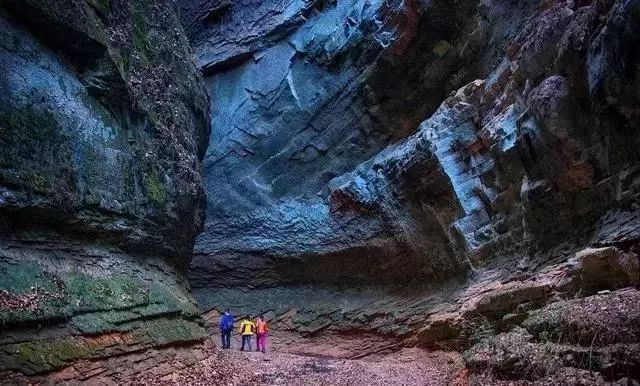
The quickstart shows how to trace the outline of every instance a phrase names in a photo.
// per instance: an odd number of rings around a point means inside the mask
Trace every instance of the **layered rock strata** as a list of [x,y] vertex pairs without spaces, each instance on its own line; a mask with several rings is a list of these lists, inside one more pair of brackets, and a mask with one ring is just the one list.
[[[217,101],[227,100],[211,112],[218,133],[205,156],[207,190],[218,192],[209,203],[209,221],[197,242],[190,275],[201,306],[267,313],[276,322],[286,320],[286,329],[313,334],[341,331],[374,331],[413,344],[448,344],[465,350],[471,342],[458,323],[476,327],[480,316],[496,331],[509,331],[546,304],[638,284],[639,210],[638,162],[638,61],[634,53],[639,39],[638,1],[544,1],[508,6],[497,2],[353,2],[303,3],[309,8],[250,8],[241,2],[213,8],[215,17],[183,13],[197,57]],[[244,25],[238,20],[257,20],[249,25],[275,32],[271,34],[233,34]],[[488,304],[471,306],[465,302],[476,295],[486,293]],[[472,367],[483,373],[507,377],[487,364]],[[585,369],[574,362],[546,372],[560,375],[565,367]],[[454,90],[438,108],[435,103],[443,97],[443,84]],[[570,277],[571,287],[556,287],[562,275]],[[570,269],[563,265],[580,260],[586,270]],[[210,54],[217,45],[229,49],[219,56]],[[548,272],[557,272],[552,283],[541,279]],[[604,378],[618,381],[621,370]],[[626,344],[635,344],[634,335],[627,336]]]
[[[462,209],[446,176],[436,171],[429,177],[443,213],[432,214],[404,206],[403,198],[383,204],[377,201],[376,193],[368,192],[365,179],[354,180],[353,193],[338,190],[334,180],[410,133],[427,116],[435,110],[448,91],[489,72],[497,64],[507,42],[535,2],[520,2],[518,9],[495,2],[346,1],[234,2],[214,1],[180,2],[182,19],[213,97],[212,120],[215,132],[204,160],[205,186],[209,193],[207,222],[196,246],[190,278],[194,287],[212,289],[201,297],[211,299],[224,292],[218,288],[249,285],[256,288],[296,286],[314,284],[325,286],[374,285],[394,286],[419,281],[435,282],[465,273],[468,264],[459,243],[453,242],[448,226]],[[363,204],[350,203],[349,194],[363,194]]]
[[189,276],[201,310],[231,308],[237,313],[264,313],[273,326],[290,334],[304,333],[306,341],[334,342],[333,337],[348,334],[371,338],[365,352],[353,353],[349,338],[334,346],[346,358],[406,345],[464,351],[472,383],[628,383],[639,378],[638,301],[640,238],[639,74],[636,48],[640,42],[640,0],[451,1],[394,0],[302,1],[205,0],[168,2],[71,0],[60,3],[6,0],[0,10],[0,131],[0,317],[0,373],[11,382],[87,380],[125,382],[145,372],[169,375],[172,364],[189,367],[211,353],[195,346],[206,334],[184,275],[199,230]]
[[[190,260],[194,238],[202,227],[205,205],[199,166],[209,137],[208,97],[177,16],[169,2],[125,1],[67,1],[59,2],[37,1],[3,1],[0,8],[0,221],[0,372],[3,382],[27,382],[24,377],[40,377],[62,369],[75,380],[88,380],[106,371],[109,360],[164,347],[202,342],[205,334],[184,274]],[[108,370],[117,374],[117,366]]]

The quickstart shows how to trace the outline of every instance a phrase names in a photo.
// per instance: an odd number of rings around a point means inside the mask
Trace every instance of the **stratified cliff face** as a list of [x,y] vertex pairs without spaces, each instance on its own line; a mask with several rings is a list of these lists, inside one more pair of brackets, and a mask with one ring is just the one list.
[[471,382],[483,384],[522,381],[556,384],[623,382],[640,379],[640,153],[640,59],[640,0],[261,0],[68,0],[62,1],[4,0],[0,11],[0,378],[12,383],[82,381],[134,382],[143,374],[156,380],[209,354],[199,343],[207,336],[199,313],[230,307],[237,313],[264,314],[274,329],[325,347],[336,345],[339,355],[356,357],[404,346],[441,347],[462,352]]
[[[199,166],[209,137],[208,98],[185,36],[171,4],[163,1],[28,1],[3,1],[0,10],[0,245],[0,372],[3,382],[19,381],[24,374],[33,376],[67,367],[56,379],[90,379],[101,376],[126,377],[154,364],[153,358],[171,355],[170,351],[155,355],[153,347],[201,341],[205,335],[183,274],[190,261],[194,239],[202,227],[205,205]],[[107,358],[148,349],[149,361],[124,371],[114,364],[106,366]]]
[[[364,329],[411,339],[412,344],[431,344],[452,340],[462,347],[472,343],[466,333],[480,315],[495,329],[514,328],[545,303],[638,284],[639,238],[639,86],[638,57],[640,1],[358,1],[349,1],[229,2],[224,1],[180,2],[181,17],[214,100],[212,107],[213,136],[204,161],[204,179],[209,201],[204,233],[197,240],[190,276],[201,306],[264,312],[291,329],[306,332]],[[487,363],[470,354],[469,363],[484,370]],[[607,300],[585,300],[586,308]],[[544,341],[534,330],[534,345]]]
[[[181,2],[181,14],[212,95],[212,121],[215,132],[204,160],[205,185],[208,193],[208,220],[197,243],[192,277],[195,286],[252,284],[266,286],[287,282],[371,283],[382,284],[404,283],[416,279],[438,280],[465,271],[466,261],[457,244],[451,242],[447,225],[427,213],[405,213],[405,208],[389,206],[382,216],[372,215],[375,197],[356,214],[329,203],[329,182],[410,133],[454,89],[486,73],[498,63],[508,37],[512,36],[532,4],[524,2],[513,8],[496,3],[456,2],[383,1],[195,2]],[[443,222],[462,209],[452,194],[451,183],[434,175],[433,183],[447,202]]]
[[[622,229],[640,225],[633,219],[638,197],[637,173],[639,158],[635,149],[640,138],[634,129],[638,123],[636,58],[629,52],[637,40],[636,4],[623,1],[614,5],[597,3],[582,7],[566,2],[544,2],[526,22],[509,45],[504,59],[486,79],[473,81],[452,94],[412,135],[346,174],[331,181],[329,203],[335,208],[369,208],[372,202],[381,207],[390,202],[399,202],[401,207],[431,213],[474,265],[503,257],[524,257],[520,264],[538,263],[534,258],[549,256],[548,250],[562,244],[568,247],[590,243],[602,246],[635,241],[633,234],[615,241],[604,235],[616,224]],[[453,206],[458,212],[447,212]],[[609,230],[601,229],[606,222]]]

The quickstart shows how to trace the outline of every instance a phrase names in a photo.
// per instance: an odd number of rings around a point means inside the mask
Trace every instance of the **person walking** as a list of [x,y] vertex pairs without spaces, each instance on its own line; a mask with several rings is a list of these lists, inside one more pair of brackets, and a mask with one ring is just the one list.
[[241,351],[245,351],[245,344],[247,347],[248,351],[251,351],[251,338],[255,331],[255,324],[251,320],[251,315],[247,315],[240,323],[240,332],[242,340],[241,347]]
[[264,320],[264,316],[260,315],[256,322],[256,336],[257,346],[256,351],[262,351],[264,354],[266,350],[266,337],[268,329],[268,323]]
[[228,308],[223,314],[220,319],[220,323],[219,324],[223,349],[230,349],[231,335],[233,329],[234,319]]

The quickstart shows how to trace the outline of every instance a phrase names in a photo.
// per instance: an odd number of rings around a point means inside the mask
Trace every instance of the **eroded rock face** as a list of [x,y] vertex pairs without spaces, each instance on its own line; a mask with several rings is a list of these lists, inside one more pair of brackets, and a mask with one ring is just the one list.
[[[441,102],[447,91],[490,71],[506,42],[534,2],[523,2],[517,9],[490,2],[351,1],[339,2],[199,2],[180,2],[182,18],[212,94],[212,120],[215,132],[204,161],[205,184],[208,194],[208,220],[196,246],[191,276],[194,287],[306,285],[313,282],[331,286],[357,282],[364,285],[392,285],[423,280],[436,281],[465,272],[466,258],[451,240],[447,224],[461,211],[444,173],[429,170],[425,174],[443,213],[424,213],[418,206],[404,207],[413,197],[379,198],[377,182],[386,182],[374,172],[348,183],[343,192],[338,177],[408,134]],[[353,194],[360,194],[367,203],[354,202]]]
[[[199,168],[209,136],[208,99],[201,77],[191,57],[190,48],[170,2],[123,1],[5,1],[0,8],[0,258],[0,372],[5,381],[25,382],[23,376],[37,376],[62,369],[80,360],[95,360],[163,346],[201,341],[205,335],[184,276],[196,234],[200,231],[204,217],[204,195]],[[100,371],[86,365],[64,370],[75,379],[89,379]]]
[[[172,11],[165,6],[134,4],[90,5],[84,2],[70,2],[68,9],[42,3],[7,2],[3,20],[3,130],[2,177],[4,181],[2,209],[12,214],[12,221],[67,224],[71,231],[109,233],[122,248],[141,252],[152,248],[182,263],[187,262],[194,236],[201,228],[204,193],[201,187],[198,165],[207,143],[210,125],[207,119],[207,99],[201,80],[192,65],[189,48]],[[166,31],[154,25],[153,18],[167,21]],[[61,29],[59,37],[46,35],[47,28]],[[38,129],[33,135],[25,134],[33,123]],[[77,47],[66,45],[65,38],[77,41]],[[68,56],[59,56],[54,52],[60,50]]]
[[[216,132],[205,159],[205,184],[209,192],[208,223],[197,242],[190,277],[203,308],[230,306],[251,312],[293,313],[291,329],[314,332],[324,329],[368,329],[404,336],[429,324],[428,315],[462,311],[451,288],[472,288],[487,279],[507,281],[574,258],[575,252],[588,247],[613,247],[616,262],[628,259],[628,267],[637,267],[638,155],[637,115],[637,59],[630,48],[638,39],[637,1],[547,1],[508,5],[492,2],[351,2],[291,2],[248,7],[249,3],[209,2],[212,13],[199,12],[183,1],[183,20],[216,102],[227,101],[213,107],[212,118]],[[523,302],[537,308],[558,291],[552,282],[500,293],[472,312],[510,314],[508,324],[519,324],[524,315],[515,309]],[[572,294],[638,283],[624,274],[611,282],[595,280],[593,288],[577,280]],[[457,335],[456,330],[443,323],[436,336]],[[585,264],[583,280],[592,280],[593,265]],[[440,105],[443,85],[454,90]],[[244,29],[241,20],[259,20]],[[255,299],[268,299],[264,308]]]
[[[67,1],[63,5],[34,1],[4,1],[1,12],[0,145],[0,271],[3,330],[0,340],[1,374],[11,380],[123,379],[113,369],[135,363],[127,378],[152,370],[166,375],[168,362],[183,362],[183,352],[170,346],[199,342],[205,334],[183,275],[200,228],[189,276],[201,309],[230,307],[237,313],[263,313],[276,327],[313,337],[326,331],[325,341],[344,332],[381,336],[393,346],[449,347],[465,351],[472,381],[495,383],[525,380],[552,383],[624,381],[638,365],[637,290],[621,287],[638,286],[640,219],[638,57],[640,0],[436,1],[409,0],[289,1]],[[586,342],[572,336],[576,322],[591,340],[611,321],[621,328],[597,343],[595,368],[585,368]],[[549,337],[570,336],[546,352]],[[615,301],[610,317],[593,316]],[[207,194],[207,222],[203,224],[204,190]]]
[[481,374],[472,378],[475,384],[508,382],[517,379],[525,379],[545,384],[566,382],[588,384],[624,384],[638,378],[638,365],[640,361],[640,347],[638,343],[638,290],[626,289],[581,299],[558,302],[534,312],[524,323],[525,328],[517,327],[510,331],[482,339],[466,352],[465,359],[474,372]]

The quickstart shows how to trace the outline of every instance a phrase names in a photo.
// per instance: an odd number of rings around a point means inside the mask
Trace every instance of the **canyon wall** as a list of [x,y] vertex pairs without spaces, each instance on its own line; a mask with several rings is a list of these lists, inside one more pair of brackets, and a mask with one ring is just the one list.
[[[356,357],[404,346],[436,347],[462,351],[473,382],[494,384],[525,380],[549,384],[623,382],[640,379],[640,306],[638,302],[640,239],[640,70],[636,47],[640,46],[640,0],[286,0],[162,0],[4,0],[0,10],[0,377],[10,383],[84,381],[134,382],[144,373],[161,377],[211,354],[201,344],[208,334],[200,314],[210,317],[228,306],[237,314],[264,314],[274,328]],[[337,336],[366,339],[366,348],[340,347]]]
[[[635,20],[629,15],[630,30],[606,26],[617,21],[614,11],[633,16],[633,4],[608,2],[392,1],[313,1],[265,2],[181,1],[180,15],[213,98],[212,117],[214,132],[203,165],[208,201],[206,227],[196,243],[190,278],[205,307],[229,303],[258,312],[247,292],[234,290],[242,286],[277,298],[280,312],[299,303],[302,292],[367,287],[374,291],[402,286],[429,286],[457,277],[463,280],[475,266],[535,266],[587,244],[612,245],[593,234],[599,223],[634,228],[637,193],[637,167],[635,121],[635,58],[628,52],[635,42]],[[609,47],[622,34],[628,34],[623,43]]]
[[159,348],[200,343],[206,335],[184,274],[189,264],[195,236],[203,226],[205,199],[199,167],[210,135],[208,97],[185,36],[171,3],[163,1],[3,1],[0,8],[0,372],[3,383],[35,382],[44,373],[49,381],[110,379],[123,381],[178,354]]
[[[212,96],[213,135],[202,166],[208,199],[205,231],[197,238],[190,276],[199,305],[205,309],[230,307],[240,313],[263,313],[281,328],[313,335],[369,331],[399,339],[405,344],[442,345],[466,350],[478,340],[472,334],[486,325],[498,342],[484,339],[468,355],[468,364],[481,371],[497,365],[483,357],[490,342],[492,350],[519,339],[538,350],[545,342],[535,325],[549,326],[556,322],[527,320],[546,304],[638,284],[640,164],[638,154],[638,55],[639,1],[345,1],[231,2],[223,1],[179,2],[181,17]],[[632,343],[627,353],[636,353],[634,333],[601,344],[597,356],[611,358],[612,342]],[[522,368],[500,377],[551,377],[551,370],[532,375]],[[622,372],[602,360],[597,370],[610,372],[608,380],[620,379]],[[590,311],[616,294],[577,302]],[[636,311],[616,309],[612,314],[633,319]],[[560,368],[584,369],[584,364],[567,361]],[[572,328],[570,317],[553,328]],[[538,360],[518,358],[524,364]],[[567,303],[567,313],[577,305]]]
[[203,165],[208,200],[206,229],[197,241],[190,277],[195,288],[213,288],[211,296],[222,294],[216,289],[247,285],[260,288],[321,284],[333,287],[348,284],[393,286],[418,281],[435,282],[465,273],[468,267],[463,245],[452,240],[448,224],[463,210],[446,175],[432,173],[433,196],[440,200],[441,211],[435,214],[389,202],[382,208],[373,193],[366,192],[366,181],[358,177],[351,189],[366,196],[362,205],[348,199],[349,193],[334,187],[337,178],[411,133],[425,117],[434,112],[449,91],[487,73],[498,64],[508,39],[516,33],[518,25],[533,8],[535,2],[519,2],[517,7],[494,2],[347,1],[229,2],[223,1],[181,2],[181,16],[212,96],[212,120],[214,131]]

